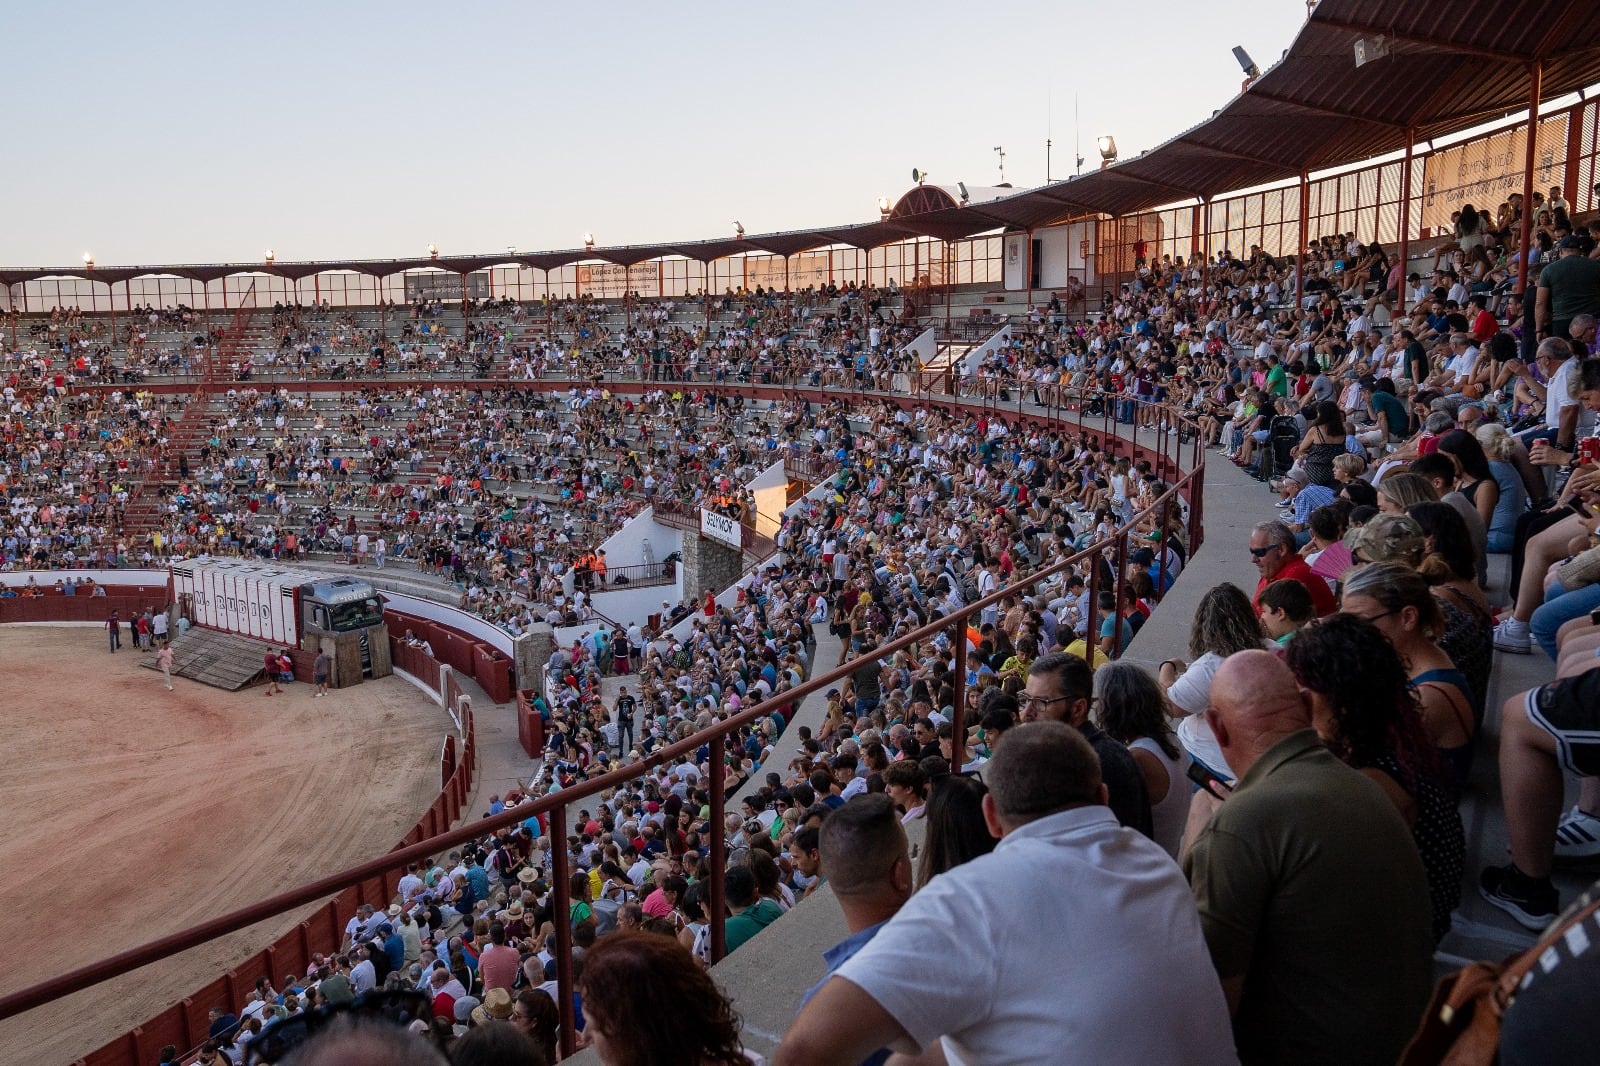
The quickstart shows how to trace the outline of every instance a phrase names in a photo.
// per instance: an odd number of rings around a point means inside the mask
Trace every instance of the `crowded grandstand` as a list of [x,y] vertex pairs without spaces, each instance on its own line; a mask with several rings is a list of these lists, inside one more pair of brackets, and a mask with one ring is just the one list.
[[[516,787],[482,797],[453,831],[407,846],[337,940],[184,1015],[184,1043],[102,1052],[166,1063],[326,1062],[361,1053],[415,1063],[674,1062],[857,1062],[1422,1062],[1463,1037],[1457,1011],[1429,1009],[1434,982],[1474,959],[1523,951],[1496,1006],[1499,1062],[1585,1062],[1598,929],[1588,883],[1600,854],[1600,669],[1600,188],[1566,177],[1489,202],[1458,194],[1433,233],[1387,221],[1241,245],[1200,232],[1112,242],[1093,284],[943,284],[892,275],[666,294],[520,293],[338,305],[280,286],[219,321],[187,304],[29,308],[6,286],[0,600],[98,596],[118,572],[229,558],[330,568],[451,608],[539,656],[514,679],[524,732]],[[822,954],[763,1034],[727,967]],[[729,524],[734,580],[702,588],[685,580],[710,515]],[[132,643],[159,663],[170,620],[162,609],[126,620]],[[658,561],[623,534],[658,524],[683,547]],[[1573,152],[1592,173],[1598,107],[1583,103]],[[845,935],[823,943],[806,917],[825,909]],[[777,513],[758,498],[767,470],[782,471]],[[391,633],[420,663],[438,664],[426,640]],[[174,603],[170,631],[181,644],[192,621]]]

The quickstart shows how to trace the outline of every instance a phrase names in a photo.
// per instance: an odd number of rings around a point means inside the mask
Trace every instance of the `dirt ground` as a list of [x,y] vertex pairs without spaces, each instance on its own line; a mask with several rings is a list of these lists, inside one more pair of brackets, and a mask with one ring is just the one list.
[[[98,628],[0,626],[0,753],[1,869],[11,931],[30,945],[0,971],[0,993],[8,993],[390,850],[425,811],[438,791],[438,753],[449,717],[410,684],[393,676],[313,700],[309,685],[296,684],[268,699],[260,686],[231,694],[176,677],[168,694],[158,672],[139,668],[140,653],[125,649],[112,656]],[[68,1064],[188,994],[291,927],[314,907],[272,920],[0,1023],[0,1063]]]

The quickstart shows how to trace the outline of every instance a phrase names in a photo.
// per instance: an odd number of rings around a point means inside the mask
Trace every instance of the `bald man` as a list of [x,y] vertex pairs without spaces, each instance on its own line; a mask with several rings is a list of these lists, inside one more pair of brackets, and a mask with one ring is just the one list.
[[1344,764],[1323,746],[1311,726],[1310,708],[1286,665],[1269,651],[1244,651],[1228,658],[1213,677],[1206,717],[1239,784],[1195,840],[1185,862],[1207,944],[1228,1001],[1241,1063],[1393,1064],[1421,1017],[1431,986],[1433,941],[1426,876],[1409,828],[1377,784]]

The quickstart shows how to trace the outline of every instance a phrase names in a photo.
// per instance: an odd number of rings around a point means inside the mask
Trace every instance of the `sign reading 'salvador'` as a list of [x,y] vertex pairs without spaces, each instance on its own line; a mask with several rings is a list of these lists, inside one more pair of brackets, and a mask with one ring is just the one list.
[[701,509],[701,531],[704,536],[738,549],[742,546],[742,537],[738,521],[730,517],[708,509]]

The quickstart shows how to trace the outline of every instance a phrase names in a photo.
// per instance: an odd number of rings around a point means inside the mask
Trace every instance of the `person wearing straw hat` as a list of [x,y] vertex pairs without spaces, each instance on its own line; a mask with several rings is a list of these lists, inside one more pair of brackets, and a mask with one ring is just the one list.
[[509,989],[496,987],[487,991],[480,1004],[472,1009],[470,1016],[473,1024],[479,1026],[487,1025],[493,1022],[510,1021],[513,1011],[513,1000]]

